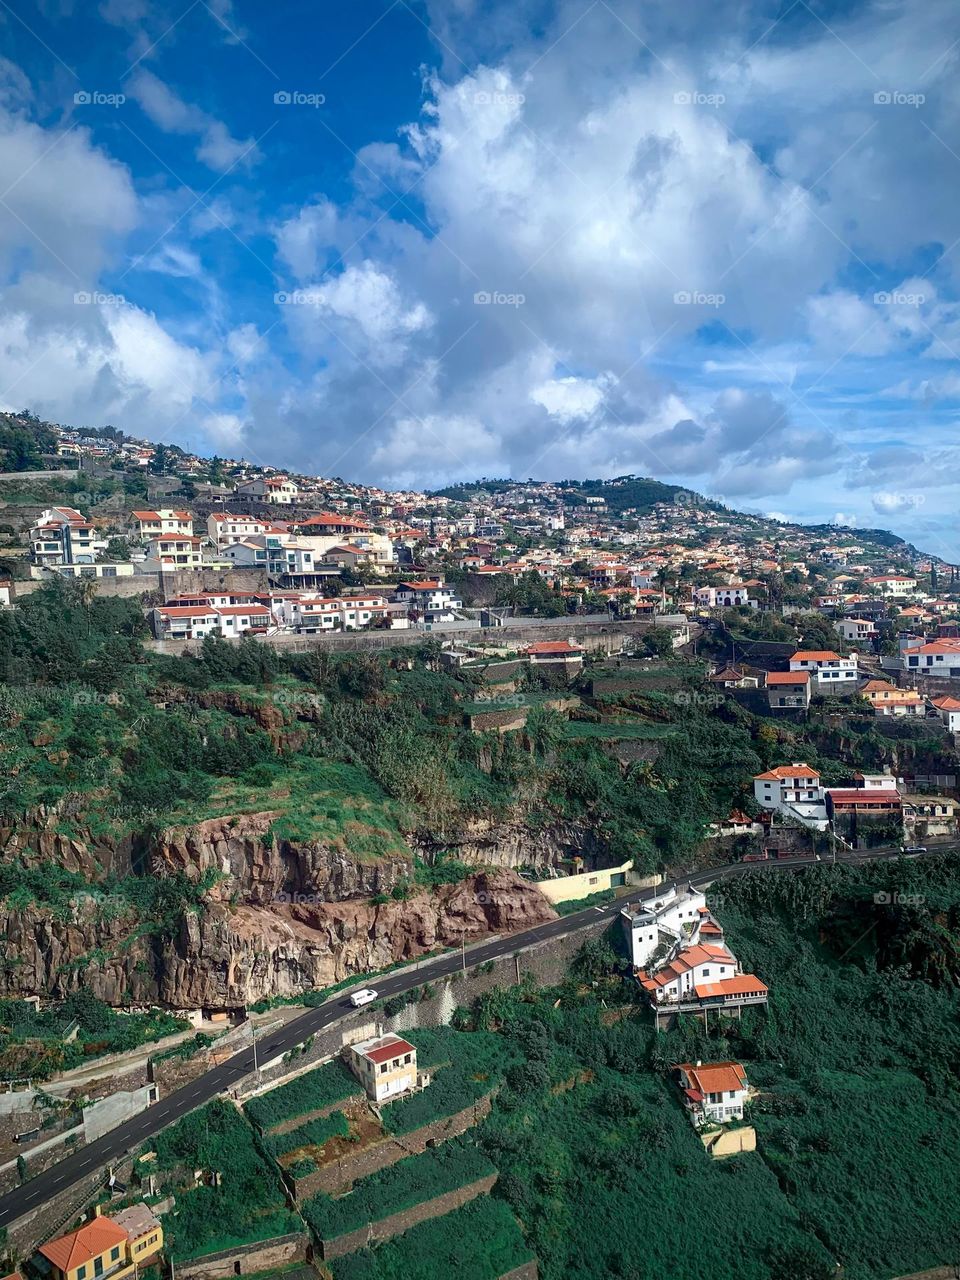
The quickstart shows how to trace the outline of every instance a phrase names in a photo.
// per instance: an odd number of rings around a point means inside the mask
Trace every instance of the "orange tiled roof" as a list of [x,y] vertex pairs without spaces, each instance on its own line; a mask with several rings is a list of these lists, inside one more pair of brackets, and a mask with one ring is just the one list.
[[697,1065],[685,1063],[678,1066],[703,1094],[718,1092],[733,1092],[745,1089],[747,1082],[746,1072],[740,1063],[733,1061],[724,1061],[716,1063],[704,1063]]
[[40,1246],[39,1251],[61,1271],[66,1272],[101,1255],[117,1245],[125,1244],[128,1239],[127,1233],[108,1217],[102,1216],[92,1220],[76,1230]]

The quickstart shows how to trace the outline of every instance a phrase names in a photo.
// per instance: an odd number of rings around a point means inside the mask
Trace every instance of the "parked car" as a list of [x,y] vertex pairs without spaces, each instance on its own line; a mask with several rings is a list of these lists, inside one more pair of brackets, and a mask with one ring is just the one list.
[[906,853],[921,854],[927,852],[927,847],[924,845],[903,845],[901,848],[901,852]]

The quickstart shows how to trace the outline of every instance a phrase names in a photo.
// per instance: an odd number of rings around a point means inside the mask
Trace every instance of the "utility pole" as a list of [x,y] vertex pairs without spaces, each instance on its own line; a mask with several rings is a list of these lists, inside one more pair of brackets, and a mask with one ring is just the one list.
[[466,976],[465,947],[465,926],[461,926],[461,948],[462,970],[463,975]]

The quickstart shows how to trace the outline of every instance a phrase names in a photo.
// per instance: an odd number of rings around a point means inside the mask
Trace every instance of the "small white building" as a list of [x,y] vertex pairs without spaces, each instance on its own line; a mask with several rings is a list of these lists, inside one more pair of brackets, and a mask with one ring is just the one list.
[[193,535],[193,517],[189,511],[169,509],[139,510],[131,512],[128,523],[132,533],[142,541],[148,541],[162,535],[184,535],[189,537]]
[[163,570],[186,569],[196,570],[202,567],[202,538],[185,535],[162,535],[149,540],[146,550],[147,554],[143,564],[144,570],[154,572]]
[[454,588],[446,585],[442,579],[400,582],[392,598],[396,601],[407,604],[411,609],[422,615],[426,622],[454,621],[457,612],[462,608],[462,601],[458,598]]
[[960,733],[960,699],[950,696],[941,696],[931,700],[931,704],[936,710],[941,719],[951,733]]
[[692,1124],[698,1128],[706,1123],[723,1123],[743,1118],[743,1109],[751,1094],[745,1070],[740,1063],[733,1061],[706,1063],[698,1061],[693,1064],[689,1063],[679,1064],[677,1068],[685,1109]]
[[387,1034],[379,1037],[348,1046],[346,1051],[348,1064],[361,1081],[368,1096],[373,1101],[379,1103],[411,1091],[418,1086],[417,1053],[415,1046],[396,1034]]
[[265,534],[269,526],[263,521],[249,515],[222,513],[213,513],[208,517],[207,524],[208,535],[217,548],[221,550],[235,543],[241,542],[253,536]]
[[759,606],[758,599],[750,595],[751,584],[732,584],[724,587],[701,587],[695,588],[693,594],[695,603],[700,606],[708,608],[723,607],[739,607],[744,606],[756,610]]
[[856,653],[844,658],[832,651],[796,651],[789,660],[789,667],[791,672],[802,671],[810,672],[820,685],[854,687],[858,677],[858,661]]
[[823,803],[823,793],[819,773],[803,762],[796,762],[790,765],[779,766],[754,777],[755,799],[763,807],[772,811],[786,805]]
[[673,885],[657,898],[636,908],[626,907],[621,910],[621,919],[628,938],[633,966],[639,969],[647,964],[659,946],[666,942],[671,945],[683,936],[692,937],[696,934],[702,915],[706,909],[705,895],[700,891]]
[[879,634],[873,620],[855,617],[836,620],[833,625],[836,631],[849,643],[869,642]]

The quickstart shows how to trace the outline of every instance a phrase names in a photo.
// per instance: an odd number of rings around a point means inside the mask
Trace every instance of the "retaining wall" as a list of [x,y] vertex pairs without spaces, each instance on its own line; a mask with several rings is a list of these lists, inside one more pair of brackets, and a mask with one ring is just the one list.
[[384,1140],[360,1152],[319,1169],[303,1178],[284,1177],[296,1200],[300,1203],[321,1191],[330,1194],[347,1191],[355,1181],[392,1165],[409,1155],[421,1154],[429,1146],[434,1146],[460,1135],[481,1121],[490,1111],[495,1090],[489,1093],[454,1115],[444,1117],[409,1133],[398,1135],[385,1135]]
[[489,1193],[499,1177],[496,1172],[479,1180],[435,1197],[366,1225],[352,1232],[320,1241],[320,1253],[324,1260],[336,1258],[383,1241],[408,1230],[424,1221],[445,1215],[481,1195]]
[[281,1236],[188,1260],[176,1262],[177,1280],[210,1280],[244,1274],[252,1274],[283,1267],[295,1262],[307,1262],[311,1253],[310,1237],[304,1232]]

